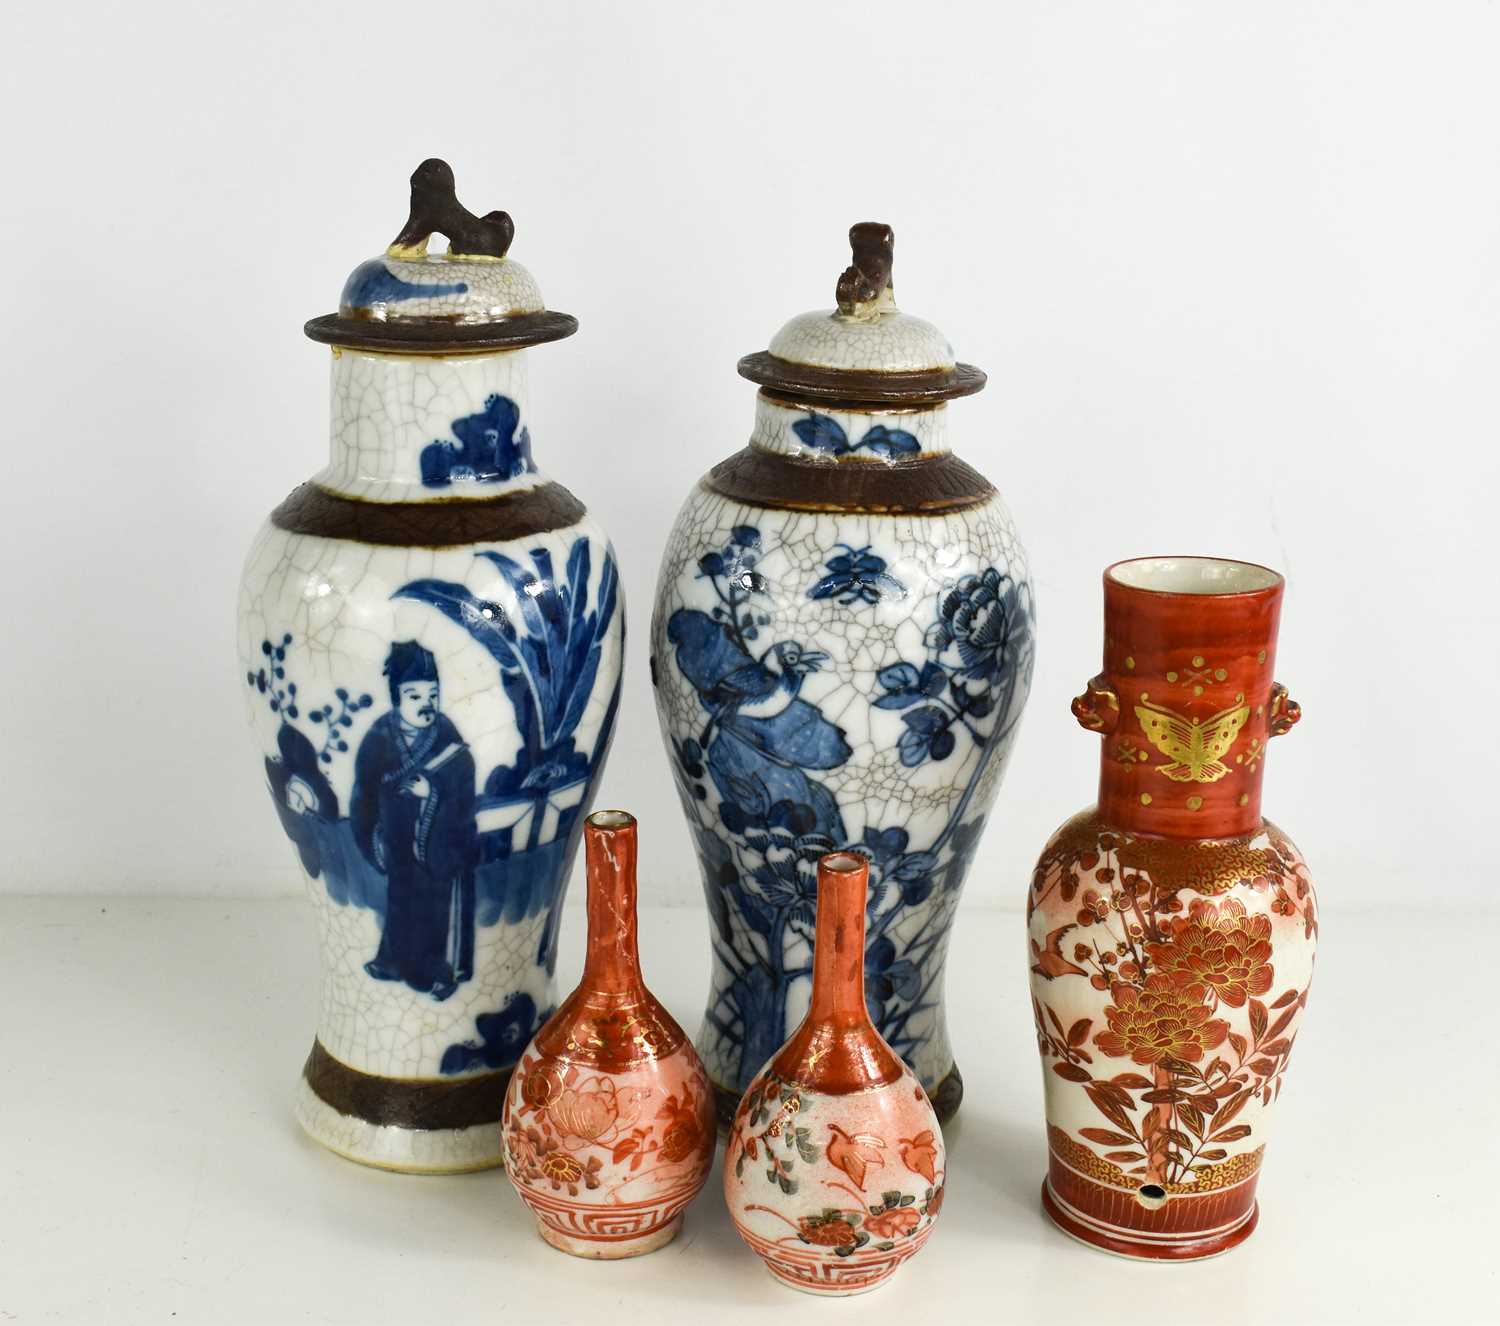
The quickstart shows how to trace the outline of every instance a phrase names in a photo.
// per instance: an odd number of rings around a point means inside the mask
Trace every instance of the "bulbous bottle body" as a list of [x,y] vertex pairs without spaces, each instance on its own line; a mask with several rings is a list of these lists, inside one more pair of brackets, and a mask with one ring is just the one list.
[[868,861],[840,851],[819,860],[813,988],[809,1012],[793,1036],[754,1079],[737,1107],[726,1143],[723,1193],[737,1232],[778,1280],[793,1288],[820,1295],[845,1296],[875,1289],[926,1246],[944,1202],[948,1160],[935,1107],[919,1081],[874,1029],[864,998],[863,946]]
[[239,656],[250,718],[275,810],[303,868],[321,934],[322,992],[316,1040],[297,1093],[298,1120],[319,1141],[351,1159],[392,1169],[441,1172],[497,1165],[504,1084],[522,1048],[553,1007],[557,929],[568,870],[612,733],[621,672],[623,613],[612,549],[581,503],[539,473],[532,457],[523,350],[473,355],[403,355],[334,348],[331,464],[276,509],[253,543],[240,587]]
[[924,1247],[932,1232],[943,1202],[947,1160],[941,1130],[929,1098],[908,1067],[895,1080],[872,1089],[846,1094],[820,1092],[803,1084],[795,1072],[785,1079],[769,1067],[754,1079],[739,1105],[726,1144],[724,1195],[739,1235],[783,1284],[810,1293],[845,1296],[875,1288]]
[[1049,1164],[1043,1202],[1061,1228],[1110,1251],[1152,1259],[1192,1259],[1220,1252],[1251,1233],[1256,1217],[1255,1192],[1273,1111],[1309,995],[1318,926],[1312,880],[1298,848],[1271,823],[1235,839],[1191,841],[1137,835],[1107,824],[1094,807],[1068,821],[1050,840],[1038,863],[1028,906],[1033,1012],[1044,1072]]
[[871,863],[866,987],[872,1019],[948,1118],[962,1093],[942,1003],[947,940],[965,874],[1001,782],[1030,685],[1035,616],[1027,563],[1004,503],[989,482],[948,451],[946,405],[917,409],[826,409],[787,403],[762,393],[750,447],[711,471],[687,499],[670,536],[659,576],[652,628],[652,676],[663,734],[701,867],[712,924],[712,984],[698,1043],[727,1120],[756,1073],[797,1026],[808,1006],[816,860],[836,848],[860,851]]
[[582,1258],[611,1260],[643,1255],[668,1244],[680,1230],[684,1208],[699,1194],[709,1175],[716,1147],[714,1102],[706,1073],[686,1034],[644,985],[636,945],[636,822],[625,812],[604,811],[589,817],[585,829],[589,884],[589,946],[582,982],[526,1048],[508,1089],[503,1118],[507,1176],[535,1218],[540,1237],[557,1249]]

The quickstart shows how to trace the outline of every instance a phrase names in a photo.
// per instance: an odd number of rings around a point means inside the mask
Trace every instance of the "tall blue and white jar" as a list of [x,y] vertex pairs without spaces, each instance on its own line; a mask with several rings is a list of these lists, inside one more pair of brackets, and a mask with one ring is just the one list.
[[980,390],[985,374],[960,362],[935,326],[897,311],[891,285],[892,231],[868,222],[851,229],[854,262],[837,283],[838,307],[793,318],[763,351],[740,360],[739,372],[761,386],[749,445],[710,471],[687,499],[669,539],[658,582],[651,639],[653,681],[665,742],[700,861],[711,919],[712,982],[698,1044],[727,1119],[746,1086],[797,1026],[807,1009],[811,983],[817,859],[836,848],[869,857],[866,996],[875,1025],[918,1076],[945,1120],[963,1095],[943,1007],[946,951],[962,884],[1001,782],[1029,688],[1033,657],[1033,601],[1024,553],[996,488],[950,450],[948,401]]
[[[526,347],[571,335],[576,319],[545,309],[534,278],[507,254],[514,227],[503,211],[477,217],[458,204],[447,164],[429,159],[412,176],[411,219],[387,252],[354,269],[335,313],[307,323],[307,335],[332,347],[330,462],[275,509],[251,546],[239,594],[240,674],[272,803],[301,863],[321,931],[322,989],[316,1036],[297,1091],[296,1116],[315,1140],[355,1161],[408,1172],[455,1172],[501,1164],[500,1117],[509,1071],[556,1001],[553,977],[563,891],[611,737],[620,691],[624,615],[613,549],[578,499],[540,472],[534,458]],[[450,239],[447,253],[426,252],[433,233]]]

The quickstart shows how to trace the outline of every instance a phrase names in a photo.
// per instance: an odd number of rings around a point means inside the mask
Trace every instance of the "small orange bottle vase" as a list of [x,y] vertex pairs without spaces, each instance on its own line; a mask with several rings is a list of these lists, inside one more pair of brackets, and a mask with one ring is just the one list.
[[506,1172],[519,1195],[534,1214],[541,1237],[555,1248],[583,1258],[620,1259],[650,1252],[672,1241],[681,1227],[683,1210],[705,1185],[717,1143],[713,1099],[704,1067],[684,1032],[643,983],[637,947],[637,822],[628,812],[602,810],[586,820],[588,947],[582,981],[529,1044],[510,1082],[502,1118]]
[[865,857],[840,851],[819,860],[811,1007],[797,1031],[750,1085],[734,1117],[725,1153],[724,1190],[736,1231],[781,1282],[810,1293],[842,1297],[876,1288],[926,1244],[943,1202],[946,1154],[936,1113],[920,1082],[876,1031],[867,1008],[864,989],[866,899],[869,865]]

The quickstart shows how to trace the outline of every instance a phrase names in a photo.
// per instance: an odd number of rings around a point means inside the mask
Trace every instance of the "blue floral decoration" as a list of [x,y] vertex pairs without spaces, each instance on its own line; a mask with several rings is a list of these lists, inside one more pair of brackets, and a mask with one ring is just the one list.
[[[790,960],[793,942],[813,943],[817,858],[831,850],[858,852],[870,860],[865,987],[872,1016],[897,1053],[910,1053],[918,1043],[917,1020],[936,1005],[940,961],[958,888],[973,856],[982,821],[963,821],[991,755],[1011,735],[1030,668],[1030,603],[1028,591],[993,569],[961,579],[935,596],[923,663],[896,662],[879,672],[878,707],[902,711],[901,760],[909,767],[948,756],[966,739],[980,754],[949,820],[921,850],[913,850],[907,828],[869,826],[852,842],[836,799],[817,773],[842,767],[853,754],[842,730],[801,694],[804,680],[827,662],[827,656],[798,639],[762,640],[776,628],[766,605],[770,585],[758,568],[763,542],[755,526],[736,526],[723,545],[700,556],[696,572],[713,588],[713,603],[672,612],[665,629],[678,673],[697,692],[705,720],[694,735],[673,739],[672,766],[694,827],[723,985],[717,989],[706,1017],[716,1034],[739,1051],[736,1085],[744,1085],[781,1044],[791,985],[810,976],[810,967]],[[870,547],[842,546],[809,596],[870,604],[887,592],[906,592]],[[918,924],[898,931],[894,923],[932,900]],[[717,791],[716,826],[698,818]],[[667,660],[653,659],[653,681]]]
[[793,423],[792,428],[804,445],[835,457],[847,455],[863,450],[887,460],[918,454],[921,450],[919,441],[913,433],[876,424],[867,430],[858,442],[851,443],[842,426],[831,417],[812,412],[808,418]]
[[883,694],[875,700],[876,707],[901,710],[906,730],[897,743],[902,764],[914,768],[929,759],[940,762],[954,752],[957,730],[967,730],[977,746],[984,746],[988,738],[975,725],[993,712],[1004,676],[1013,674],[1032,636],[1029,591],[992,566],[979,573],[965,575],[939,597],[938,618],[924,635],[929,657],[919,668],[906,660],[887,666],[876,675]]
[[867,546],[855,548],[847,544],[838,544],[841,551],[825,562],[827,573],[808,590],[808,598],[816,600],[832,598],[843,606],[852,606],[859,602],[874,605],[887,595],[903,599],[907,593],[906,586],[886,572],[887,562]]

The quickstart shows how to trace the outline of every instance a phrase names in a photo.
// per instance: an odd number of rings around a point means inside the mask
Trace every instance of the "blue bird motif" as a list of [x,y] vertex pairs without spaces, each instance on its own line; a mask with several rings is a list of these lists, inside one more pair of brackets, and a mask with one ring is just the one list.
[[710,717],[699,739],[709,772],[724,799],[742,801],[747,787],[770,806],[783,801],[812,807],[818,831],[842,841],[842,821],[831,793],[803,773],[808,769],[830,769],[844,764],[852,753],[842,731],[799,695],[804,679],[827,661],[827,655],[789,640],[775,643],[756,659],[718,622],[698,610],[680,609],[668,621],[667,638],[675,646],[679,668],[697,690]]

